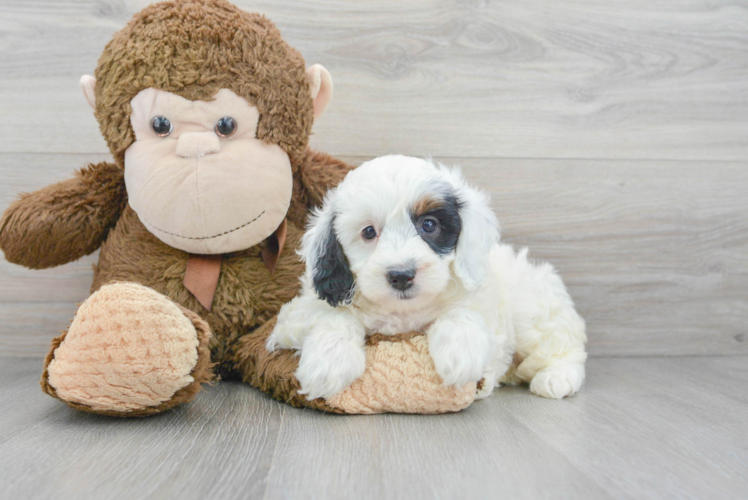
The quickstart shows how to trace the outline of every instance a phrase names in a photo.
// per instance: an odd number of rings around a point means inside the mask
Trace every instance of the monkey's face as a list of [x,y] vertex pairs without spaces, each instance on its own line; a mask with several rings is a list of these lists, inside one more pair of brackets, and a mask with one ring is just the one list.
[[221,89],[212,101],[191,101],[166,91],[150,88],[140,91],[131,102],[131,123],[136,139],[125,151],[125,179],[130,205],[150,232],[170,246],[195,254],[218,254],[246,249],[264,240],[276,230],[286,215],[291,200],[293,180],[289,156],[280,146],[256,138],[259,115],[257,108],[231,90]]

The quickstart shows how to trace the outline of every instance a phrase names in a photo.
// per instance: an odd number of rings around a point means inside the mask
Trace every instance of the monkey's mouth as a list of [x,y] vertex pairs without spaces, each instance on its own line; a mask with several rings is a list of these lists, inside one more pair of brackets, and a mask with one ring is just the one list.
[[205,236],[199,237],[182,235],[159,228],[152,224],[146,221],[143,221],[151,228],[165,234],[176,237],[191,240],[208,240],[217,238],[239,230],[255,222],[265,214],[264,209],[261,213],[249,221],[234,228],[211,236]]

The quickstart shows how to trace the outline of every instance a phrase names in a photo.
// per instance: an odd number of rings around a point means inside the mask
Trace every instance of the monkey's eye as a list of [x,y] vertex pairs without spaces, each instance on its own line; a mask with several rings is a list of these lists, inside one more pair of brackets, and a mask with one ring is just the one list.
[[151,119],[151,125],[152,129],[158,136],[162,137],[166,137],[171,133],[173,128],[171,122],[166,117],[162,116],[156,116]]
[[232,135],[236,130],[237,126],[236,121],[231,117],[227,116],[219,119],[216,123],[215,128],[215,132],[221,137],[228,137]]
[[374,239],[377,235],[377,233],[374,227],[372,226],[368,226],[362,230],[362,237],[366,240],[370,240]]
[[426,233],[434,233],[438,228],[438,223],[435,219],[431,218],[428,218],[423,220],[422,226],[422,230]]

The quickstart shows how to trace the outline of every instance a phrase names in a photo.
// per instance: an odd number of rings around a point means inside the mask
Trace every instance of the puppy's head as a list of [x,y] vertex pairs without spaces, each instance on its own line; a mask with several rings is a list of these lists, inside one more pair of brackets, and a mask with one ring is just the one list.
[[499,240],[498,223],[488,204],[488,196],[466,184],[459,171],[421,159],[399,156],[384,156],[365,163],[350,173],[338,187],[327,194],[322,209],[314,214],[302,244],[301,255],[306,261],[313,285],[319,297],[334,306],[351,302],[356,294],[390,309],[405,310],[416,308],[428,303],[452,286],[474,291],[486,276],[490,249]]

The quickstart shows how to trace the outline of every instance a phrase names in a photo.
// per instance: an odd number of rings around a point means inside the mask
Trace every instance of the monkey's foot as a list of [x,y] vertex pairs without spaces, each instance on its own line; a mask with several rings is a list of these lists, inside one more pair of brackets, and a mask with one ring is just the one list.
[[236,367],[242,374],[244,381],[249,383],[279,400],[300,407],[309,407],[332,413],[368,414],[389,412],[402,413],[442,413],[459,411],[469,406],[476,398],[477,383],[472,382],[461,388],[444,386],[428,351],[428,343],[425,335],[413,333],[390,336],[374,335],[367,339],[366,352],[366,366],[364,374],[343,391],[326,400],[321,398],[310,400],[300,393],[301,385],[294,375],[299,367],[299,357],[294,350],[280,349],[271,352],[266,350],[266,342],[275,326],[277,318],[273,318],[252,332],[240,338],[234,350]]
[[437,373],[432,359],[429,353],[426,336],[421,334],[407,334],[390,337],[376,334],[367,340],[365,373],[342,392],[326,400],[327,404],[348,413],[381,413],[386,412],[430,414],[460,411],[470,405],[476,398],[476,383],[472,382],[461,388],[443,386],[442,380]]
[[212,376],[208,343],[210,332],[208,325],[194,313],[183,308],[152,289],[133,283],[114,283],[103,287],[92,295],[81,305],[68,331],[55,339],[45,361],[41,384],[44,391],[78,409],[91,412],[115,416],[144,416],[161,412],[194,398],[203,383],[211,380]]

